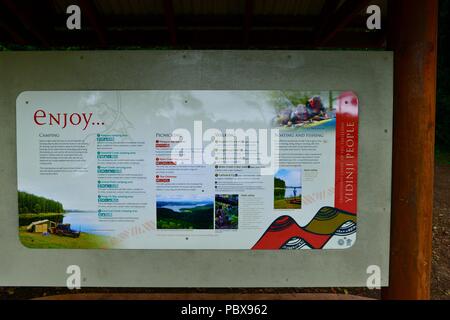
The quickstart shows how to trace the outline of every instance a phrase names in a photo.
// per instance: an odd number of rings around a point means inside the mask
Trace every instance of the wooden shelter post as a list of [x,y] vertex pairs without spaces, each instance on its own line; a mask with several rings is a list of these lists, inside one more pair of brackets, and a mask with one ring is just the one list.
[[394,51],[394,122],[393,143],[392,210],[390,265],[390,282],[388,287],[382,290],[382,299],[430,299],[430,291],[433,191],[435,126],[436,76],[437,46],[438,0],[418,0],[414,1],[400,0],[391,1],[391,33],[390,46]]

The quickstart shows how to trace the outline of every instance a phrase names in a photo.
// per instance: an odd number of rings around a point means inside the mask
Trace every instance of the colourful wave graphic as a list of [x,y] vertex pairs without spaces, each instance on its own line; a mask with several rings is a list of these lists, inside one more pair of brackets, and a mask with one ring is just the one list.
[[320,249],[326,244],[333,235],[348,235],[356,232],[356,214],[348,212],[332,207],[322,207],[308,224],[303,227],[299,226],[292,217],[286,215],[278,217],[269,227],[262,236],[252,248],[253,250],[270,249],[301,249],[305,248]]

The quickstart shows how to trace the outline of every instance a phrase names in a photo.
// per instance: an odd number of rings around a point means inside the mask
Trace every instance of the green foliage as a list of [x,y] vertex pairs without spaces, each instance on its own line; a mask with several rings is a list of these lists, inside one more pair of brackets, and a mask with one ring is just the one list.
[[450,4],[450,0],[440,0],[439,15],[439,25],[438,60],[437,77],[438,83],[437,94],[436,117],[436,147],[437,155],[442,154],[447,154],[450,150],[450,58],[450,39],[449,35],[450,31],[449,18]]
[[[292,90],[282,91],[278,90],[276,91],[272,91],[270,95],[270,100],[276,111],[280,111],[287,108],[291,108],[295,107],[300,104],[305,105],[312,96],[319,95],[319,92],[312,92],[296,91]],[[333,100],[332,93],[330,93],[330,97],[331,105]]]
[[214,218],[213,205],[209,205],[199,206],[192,208],[179,210],[182,212],[177,212],[167,208],[157,208],[157,229],[213,229],[213,224]]
[[231,214],[230,221],[233,226],[237,226],[238,224],[238,215],[234,214],[232,216]]
[[435,156],[435,160],[437,165],[450,165],[450,150],[442,151],[441,149],[437,148],[436,149]]
[[18,201],[19,213],[63,213],[64,211],[63,205],[59,202],[49,199],[31,194],[26,192],[18,191]]
[[308,101],[314,94],[306,94],[305,92],[293,91],[283,91],[283,94],[291,101],[294,106],[296,106],[300,104],[305,105]]
[[[276,200],[274,200],[274,208],[277,209],[300,209],[301,207],[301,196],[296,196],[298,197],[292,197]],[[292,200],[296,200],[295,202],[291,202]]]
[[[439,29],[438,52],[438,61],[437,76],[438,80],[437,95],[436,139],[436,144],[437,154],[450,151],[450,59],[448,58],[450,55],[450,44],[449,33],[450,29],[449,22],[450,0],[439,0]],[[0,43],[0,51],[4,51],[19,50],[23,51],[40,50],[57,50],[68,51],[91,50],[96,47],[91,45],[76,46],[44,47],[29,45],[20,45],[8,43]],[[287,107],[286,102],[290,100],[290,103],[295,106],[300,103],[306,104],[306,97],[291,91],[273,91],[272,103],[278,111]],[[114,50],[157,50],[184,49],[188,50],[196,48],[189,45],[167,46],[145,46],[137,44],[132,46],[111,46],[107,49]],[[373,51],[375,49],[361,48],[348,48],[344,47],[332,49],[331,48],[318,48],[325,51],[339,50],[340,51],[369,50]],[[286,49],[286,46],[251,46],[247,48],[251,50],[266,49]],[[329,97],[330,106],[333,99]]]
[[[46,51],[50,50],[57,51],[77,51],[99,49],[98,47],[90,45],[72,46],[57,46],[45,47],[33,45],[20,45],[12,43],[0,43],[0,51]],[[187,45],[183,46],[178,46],[175,48],[172,46],[148,46],[136,45],[132,46],[131,45],[127,46],[110,46],[107,50],[164,50],[179,49],[188,50],[193,48]]]
[[277,188],[285,188],[286,186],[286,185],[285,181],[276,177],[274,179],[274,187]]
[[36,213],[41,213],[42,211],[41,212],[41,207],[39,203],[37,203],[34,205],[33,212]]
[[52,234],[50,235],[44,236],[40,233],[33,233],[27,232],[25,227],[19,227],[19,236],[21,243],[25,246],[29,248],[70,248],[79,249],[102,248],[109,248],[110,238],[105,236],[91,234],[85,233],[81,233],[79,238],[75,238],[60,236]]
[[238,210],[239,196],[237,195],[229,195],[223,194],[225,195],[215,195],[215,225],[216,229],[238,229],[238,222],[239,208]]
[[23,214],[19,214],[19,226],[27,226],[31,223],[37,221],[44,220],[48,220],[52,221],[56,223],[62,223],[64,215],[60,213],[38,213],[40,214],[32,213],[21,213]]
[[193,224],[185,221],[169,218],[162,218],[158,220],[157,221],[157,228],[160,229],[194,229],[194,228]]
[[294,107],[295,106],[300,103],[305,104],[307,100],[308,102],[308,97],[304,95],[297,93],[297,94],[293,91],[286,92],[277,90],[278,91],[272,91],[270,95],[271,104],[273,105],[276,111],[280,111],[285,109]]
[[285,190],[286,184],[284,180],[274,177],[274,198],[275,200],[284,199],[285,194]]

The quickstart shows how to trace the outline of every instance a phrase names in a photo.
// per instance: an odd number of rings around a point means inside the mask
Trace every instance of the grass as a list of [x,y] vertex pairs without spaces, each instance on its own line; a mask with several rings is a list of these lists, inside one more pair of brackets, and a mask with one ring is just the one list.
[[56,223],[61,223],[63,220],[64,214],[62,213],[20,213],[19,216],[19,225],[22,226],[26,226],[33,222],[41,220],[48,220],[52,221]]
[[[298,197],[292,197],[283,199],[275,200],[274,201],[274,208],[277,209],[300,209],[301,207],[301,196],[296,196]],[[295,200],[294,199],[300,202],[298,203],[290,203],[291,200]]]
[[85,233],[81,233],[79,238],[73,238],[55,235],[52,234],[44,237],[41,233],[33,233],[27,232],[25,227],[19,227],[19,236],[21,243],[25,246],[29,248],[60,248],[79,249],[83,249],[106,248],[108,241],[107,242],[108,237],[104,236],[96,235]]
[[183,208],[178,212],[168,208],[157,208],[157,229],[213,229],[214,213],[213,204],[208,204],[189,208]]
[[194,229],[194,225],[191,223],[185,221],[174,219],[167,218],[165,219],[159,219],[157,222],[157,228],[160,229]]
[[238,206],[236,205],[230,205],[226,203],[223,203],[219,201],[216,201],[216,207],[221,206],[224,210],[225,221],[221,224],[219,222],[219,217],[217,212],[216,210],[215,223],[215,228],[218,229],[237,229],[238,227]]
[[38,217],[44,219],[51,216],[62,216],[65,214],[63,213],[20,213],[19,216],[22,217],[27,218]]

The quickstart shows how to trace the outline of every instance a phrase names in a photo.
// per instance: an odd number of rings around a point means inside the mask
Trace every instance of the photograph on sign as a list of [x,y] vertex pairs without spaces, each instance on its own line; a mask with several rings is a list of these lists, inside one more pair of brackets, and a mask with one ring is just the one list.
[[96,249],[251,249],[255,250],[304,249],[347,249],[356,242],[358,131],[358,97],[353,91],[249,90],[143,90],[139,91],[24,91],[17,97],[17,138],[19,239],[26,248]]

